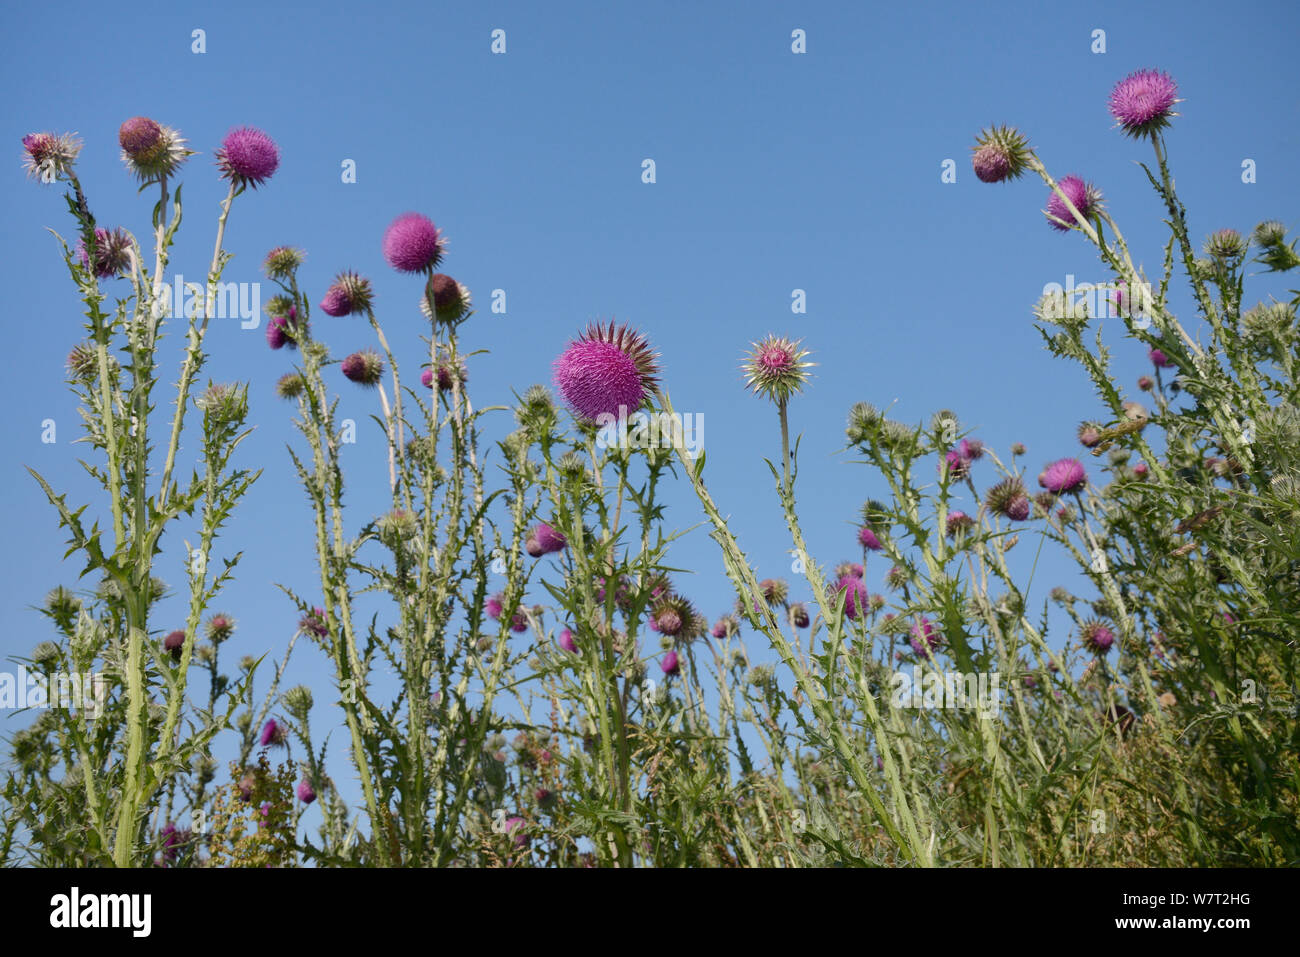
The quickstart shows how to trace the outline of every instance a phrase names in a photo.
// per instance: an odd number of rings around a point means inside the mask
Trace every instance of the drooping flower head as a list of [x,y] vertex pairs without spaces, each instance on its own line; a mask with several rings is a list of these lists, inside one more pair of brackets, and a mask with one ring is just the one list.
[[123,229],[108,230],[97,226],[94,231],[95,245],[92,266],[92,258],[86,247],[84,237],[79,239],[76,248],[79,261],[84,268],[91,269],[97,278],[109,278],[125,273],[130,268],[132,249],[131,238]]
[[782,579],[764,579],[759,582],[759,589],[765,601],[772,607],[783,606],[787,603],[789,595],[789,583]]
[[395,218],[385,232],[382,243],[383,255],[392,267],[400,272],[413,273],[428,272],[440,262],[445,246],[445,241],[440,231],[428,217],[414,212],[408,212]]
[[657,386],[658,360],[645,338],[625,324],[617,327],[612,322],[607,326],[593,324],[554,361],[553,370],[557,389],[579,418],[593,422],[606,414],[618,420],[640,408]]
[[741,366],[748,387],[757,395],[764,395],[778,404],[784,404],[792,396],[801,391],[810,376],[807,371],[814,363],[803,361],[811,352],[800,349],[800,341],[774,335],[770,335],[753,344]]
[[450,276],[442,273],[437,273],[430,276],[426,284],[425,294],[420,299],[420,309],[427,319],[447,325],[454,325],[466,318],[470,311],[472,302],[469,289]]
[[324,609],[315,606],[311,612],[303,616],[299,622],[299,628],[302,632],[322,638],[328,636],[328,628]]
[[1059,495],[1075,492],[1086,483],[1086,472],[1081,462],[1072,458],[1064,458],[1049,464],[1039,476],[1039,485],[1052,493]]
[[351,271],[344,271],[337,275],[334,282],[328,289],[320,304],[320,308],[328,315],[335,317],[341,317],[356,313],[364,312],[370,308],[372,301],[372,291],[370,281]]
[[865,548],[872,551],[877,551],[882,550],[883,546],[878,537],[870,527],[865,525],[860,528],[858,535],[858,542]]
[[296,307],[290,306],[286,313],[273,313],[268,318],[265,335],[270,349],[277,350],[285,346],[295,348],[306,338],[308,323],[298,318]]
[[527,535],[527,549],[532,558],[561,551],[567,546],[567,540],[564,535],[556,530],[546,523],[540,523]]
[[1086,448],[1095,448],[1101,441],[1101,428],[1099,424],[1094,422],[1086,422],[1081,423],[1077,431],[1077,436],[1081,444]]
[[310,782],[305,778],[297,784],[296,793],[299,800],[304,804],[310,804],[314,802],[317,796],[315,791]]
[[1112,88],[1107,108],[1126,134],[1135,137],[1147,136],[1167,126],[1170,118],[1176,115],[1172,108],[1178,101],[1176,83],[1169,74],[1151,69],[1135,71]]
[[1014,180],[1023,174],[1031,154],[1026,138],[1013,127],[997,126],[981,131],[973,148],[972,165],[977,176],[982,182],[991,183]]
[[382,359],[376,351],[367,349],[352,354],[343,359],[340,365],[344,376],[353,382],[368,387],[376,387],[382,378],[384,368]]
[[150,118],[137,116],[122,123],[119,130],[119,141],[122,159],[128,170],[143,184],[155,181],[176,171],[194,153],[185,147],[185,141],[176,130],[158,123]]
[[798,628],[808,628],[811,620],[806,606],[802,603],[796,603],[790,607],[790,617],[793,624]]
[[1100,656],[1105,656],[1111,649],[1115,641],[1115,637],[1112,631],[1104,624],[1095,620],[1090,620],[1083,625],[1080,635],[1084,647],[1094,654]]
[[[674,638],[691,639],[697,637],[696,628],[700,623],[698,614],[692,603],[685,597],[670,593],[666,593],[657,599],[650,612],[651,624],[663,635]],[[703,625],[707,629],[707,621]]]
[[175,661],[179,661],[181,659],[186,633],[182,630],[177,630],[168,634],[164,640],[164,649],[169,652]]
[[27,175],[47,183],[53,182],[60,176],[70,172],[83,143],[72,133],[57,134],[41,132],[25,135],[22,141],[24,152],[24,164]]
[[215,153],[217,164],[222,176],[237,187],[258,187],[271,177],[278,168],[280,156],[278,147],[268,135],[259,129],[248,127],[240,127],[229,132]]
[[950,480],[961,480],[969,474],[971,460],[965,457],[957,450],[948,450],[939,465],[941,473],[946,464]]
[[[1058,182],[1059,189],[1069,200],[1085,221],[1099,204],[1101,199],[1101,194],[1096,188],[1074,175],[1067,175]],[[1045,212],[1049,225],[1058,230],[1063,232],[1076,227],[1076,218],[1054,189],[1050,194]]]

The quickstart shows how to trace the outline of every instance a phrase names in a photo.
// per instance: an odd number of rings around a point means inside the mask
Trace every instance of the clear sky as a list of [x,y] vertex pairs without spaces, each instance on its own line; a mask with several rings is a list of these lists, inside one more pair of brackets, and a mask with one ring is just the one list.
[[[476,405],[504,403],[533,382],[549,382],[551,359],[592,319],[629,320],[662,352],[663,379],[678,409],[704,415],[709,484],[762,576],[790,577],[790,546],[763,457],[779,452],[774,409],[744,392],[738,365],[747,343],[771,331],[802,338],[818,364],[811,385],[791,408],[792,428],[804,434],[798,495],[811,548],[828,565],[856,555],[853,520],[863,499],[884,494],[873,473],[838,456],[848,406],[867,399],[910,421],[947,406],[1002,454],[1013,440],[1027,444],[1030,480],[1044,461],[1079,452],[1073,429],[1100,412],[1082,371],[1046,354],[1029,314],[1045,283],[1108,279],[1081,235],[1060,235],[1044,224],[1040,183],[979,184],[968,165],[973,136],[992,122],[1019,125],[1054,174],[1076,173],[1100,186],[1137,259],[1154,276],[1161,262],[1160,207],[1136,164],[1150,150],[1113,130],[1105,99],[1115,81],[1143,66],[1171,72],[1185,101],[1167,140],[1195,237],[1276,217],[1295,226],[1300,66],[1293,57],[1300,11],[1295,3],[938,4],[750,3],[134,3],[130,14],[83,2],[13,7],[5,16],[1,125],[12,159],[0,176],[7,226],[0,238],[10,359],[0,379],[3,517],[10,546],[0,550],[0,656],[25,653],[50,634],[33,607],[54,584],[79,586],[53,511],[22,466],[30,464],[79,504],[94,494],[79,464],[77,403],[63,382],[66,352],[82,336],[79,303],[46,226],[74,235],[59,190],[23,178],[19,139],[32,130],[75,131],[86,141],[78,170],[99,223],[147,233],[153,199],[138,196],[118,157],[118,124],[139,114],[179,128],[198,152],[184,169],[186,215],[172,269],[197,280],[206,269],[222,189],[211,154],[232,126],[257,125],[278,141],[283,162],[270,183],[237,199],[227,233],[228,281],[258,281],[264,252],[282,243],[307,249],[301,280],[316,302],[337,270],[354,268],[374,280],[379,317],[409,374],[420,362],[419,283],[388,268],[379,249],[384,226],[407,209],[429,214],[451,240],[444,268],[471,289],[481,309],[463,328],[464,348],[489,350],[469,370]],[[223,548],[245,550],[237,580],[216,604],[241,624],[225,655],[281,654],[298,617],[274,582],[317,593],[310,515],[283,445],[298,438],[271,387],[292,359],[231,319],[213,321],[207,375],[251,382],[253,433],[237,460],[266,470],[223,533]],[[384,509],[386,471],[374,397],[337,378],[344,416],[358,420],[359,442],[346,453],[354,529]],[[701,528],[674,547],[672,564],[698,572],[679,584],[712,619],[732,605],[715,546]],[[325,656],[303,643],[288,680],[317,686],[318,733],[335,725]],[[314,313],[314,330],[339,355],[372,342],[367,325]],[[1114,336],[1110,345],[1133,399],[1146,350]],[[684,482],[670,493],[669,525],[683,529],[702,518]],[[183,587],[181,525],[158,560],[158,575]],[[1078,585],[1059,561],[1044,559],[1031,603],[1055,584]],[[181,337],[159,347],[167,382],[179,368]],[[182,597],[161,605],[155,627],[181,627]],[[506,290],[505,315],[486,309],[493,289]],[[883,592],[884,563],[874,563],[867,584]],[[56,420],[57,442],[41,443],[43,419]],[[791,313],[794,289],[806,291],[807,314]],[[791,52],[793,30],[806,30],[806,54]],[[1257,182],[1241,182],[1243,159],[1256,161]],[[492,54],[492,30],[505,30],[506,53]],[[956,183],[940,181],[944,160],[956,160]],[[657,182],[642,183],[642,160],[654,160]],[[1254,299],[1284,287],[1268,280],[1253,286]],[[193,30],[205,30],[206,53],[192,53]],[[1105,53],[1092,53],[1095,29],[1105,30]],[[1,713],[0,732],[29,721]],[[347,159],[356,161],[356,183],[340,177]],[[992,466],[979,464],[976,484],[985,488]]]

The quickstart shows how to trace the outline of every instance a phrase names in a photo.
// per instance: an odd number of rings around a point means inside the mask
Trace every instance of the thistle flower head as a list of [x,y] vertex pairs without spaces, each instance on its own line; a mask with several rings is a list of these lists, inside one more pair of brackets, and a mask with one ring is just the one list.
[[981,131],[973,147],[972,166],[977,176],[982,182],[991,183],[1015,180],[1023,174],[1032,155],[1026,138],[1014,128],[1006,126],[996,126]]
[[445,240],[440,231],[428,217],[414,212],[409,212],[396,217],[385,231],[382,243],[383,255],[392,267],[399,272],[418,273],[431,271],[441,260],[445,247]]
[[367,349],[353,353],[342,360],[340,366],[344,376],[353,382],[368,387],[374,387],[378,385],[382,377],[384,369],[383,360],[377,352],[371,349]]
[[527,537],[527,549],[530,555],[536,557],[561,551],[567,546],[567,538],[547,523],[540,523],[530,531]]
[[283,746],[287,740],[287,729],[273,718],[266,722],[259,736],[259,745],[263,747],[272,746]]
[[277,350],[285,346],[296,348],[306,338],[309,324],[304,320],[298,320],[296,307],[290,306],[286,313],[269,315],[265,335],[270,349]]
[[70,630],[83,605],[82,601],[72,592],[61,585],[51,590],[46,596],[44,604],[45,610],[50,616],[62,629]]
[[42,132],[23,136],[24,164],[27,175],[47,183],[54,182],[59,176],[70,173],[82,146],[81,141],[72,133],[57,134]]
[[560,648],[569,653],[577,653],[577,648],[572,631],[566,627],[561,632],[558,638],[558,644]]
[[678,654],[675,650],[669,650],[660,661],[660,666],[663,673],[669,676],[674,676],[680,674],[680,662]]
[[1169,74],[1151,69],[1135,71],[1112,88],[1107,107],[1127,136],[1141,137],[1152,134],[1168,125],[1170,117],[1178,115],[1171,110],[1178,101],[1176,83]]
[[891,566],[885,577],[885,582],[888,587],[895,590],[902,589],[910,580],[910,576],[906,569],[900,566]]
[[294,372],[283,374],[277,381],[275,387],[276,394],[281,398],[286,399],[295,398],[303,394],[306,384],[302,375]]
[[239,127],[229,132],[215,153],[218,168],[222,176],[238,188],[260,186],[276,172],[280,158],[279,149],[273,140],[261,130],[250,127]]
[[974,519],[964,512],[959,510],[953,510],[948,513],[945,520],[945,532],[948,537],[954,537],[959,533],[967,531],[975,525]]
[[380,541],[391,548],[399,548],[415,536],[418,531],[418,520],[414,513],[406,509],[398,508],[390,511],[379,517],[375,523],[376,531]]
[[758,395],[764,395],[780,405],[786,403],[790,397],[800,392],[810,376],[806,370],[815,364],[803,360],[811,353],[800,348],[801,341],[770,335],[753,344],[741,367],[748,387]]
[[341,317],[356,313],[361,313],[370,309],[373,299],[370,281],[351,271],[345,271],[338,274],[322,299],[320,307],[326,314],[335,317]]
[[1089,651],[1098,656],[1105,656],[1111,649],[1115,641],[1114,633],[1104,624],[1094,619],[1087,622],[1082,626],[1080,634],[1082,643]]
[[1204,251],[1206,256],[1230,265],[1245,256],[1248,243],[1236,229],[1226,228],[1214,232],[1208,237],[1204,245]]
[[206,414],[212,422],[223,424],[241,422],[246,418],[248,410],[247,395],[247,386],[240,384],[215,383],[209,385],[205,391],[195,398],[195,405]]
[[990,512],[1010,517],[1008,510],[1016,501],[1025,499],[1026,510],[1028,504],[1024,488],[1020,479],[1015,477],[1009,477],[997,483],[986,492],[985,499],[986,508]]
[[122,229],[109,230],[104,228],[96,227],[94,231],[94,251],[93,260],[86,247],[84,237],[79,238],[76,249],[78,258],[83,267],[92,271],[97,278],[110,278],[127,272],[131,264],[132,244],[131,237]]
[[1144,392],[1150,391],[1154,386],[1154,382],[1149,376],[1143,375],[1137,381],[1138,388]]
[[911,627],[909,642],[915,654],[922,657],[929,657],[942,643],[942,636],[935,625],[929,618],[923,616]]
[[1049,464],[1039,476],[1039,483],[1041,487],[1054,494],[1059,495],[1070,493],[1082,488],[1086,481],[1086,472],[1081,462],[1072,458],[1064,458]]
[[320,638],[328,637],[328,628],[324,608],[314,607],[311,611],[303,616],[299,622],[299,629],[304,633]]
[[697,637],[695,630],[699,616],[691,602],[682,596],[665,592],[652,607],[650,617],[655,630],[668,637],[686,639]]
[[858,538],[859,543],[865,548],[872,551],[879,551],[884,547],[875,532],[868,525],[864,525],[859,529]]
[[790,614],[791,620],[796,628],[808,628],[811,620],[806,606],[802,603],[796,603],[790,607]]
[[846,438],[850,444],[858,444],[869,440],[874,434],[883,421],[883,415],[873,404],[866,402],[858,402],[850,409],[846,431]]
[[1101,442],[1101,428],[1099,423],[1093,422],[1085,422],[1081,423],[1077,431],[1077,436],[1081,444],[1087,448],[1094,448]]
[[[452,390],[454,382],[452,365],[449,357],[444,353],[439,353],[437,369],[424,369],[421,374],[421,383],[428,388],[432,388],[436,378],[437,388],[442,392],[447,392]],[[460,359],[456,377],[462,386],[468,381],[468,373],[465,361]]]
[[263,266],[265,272],[268,277],[275,280],[286,280],[292,278],[304,261],[305,256],[302,250],[288,246],[279,246],[270,250],[265,258]]
[[1173,366],[1173,362],[1168,357],[1161,349],[1153,347],[1148,352],[1149,358],[1154,366],[1158,369],[1169,368]]
[[[1091,214],[1100,204],[1101,194],[1094,186],[1073,175],[1067,175],[1058,182],[1058,187],[1084,220],[1088,220]],[[1075,216],[1054,189],[1050,194],[1045,212],[1049,225],[1058,230],[1063,232],[1076,227],[1077,222]]]
[[625,324],[617,327],[612,322],[607,326],[593,324],[554,361],[553,370],[557,389],[581,420],[593,421],[608,414],[618,420],[640,408],[657,386],[658,360],[645,338]]
[[[76,381],[86,383],[93,381],[99,372],[97,348],[94,343],[86,342],[74,346],[67,357],[67,368],[71,378]],[[109,354],[108,365],[110,376],[118,370],[118,360]]]
[[165,638],[163,644],[164,650],[171,654],[173,660],[178,661],[181,659],[186,636],[185,630],[177,630],[168,634]]
[[308,805],[312,803],[316,800],[317,795],[309,780],[305,778],[296,786],[296,794],[298,798],[303,804]]
[[869,600],[867,588],[861,578],[849,575],[840,578],[832,588],[832,598],[837,601],[841,593],[844,597],[844,613],[851,619],[855,620],[861,616],[867,608]]
[[314,703],[314,699],[310,688],[304,685],[297,685],[284,693],[283,701],[287,710],[301,721],[306,721]]
[[737,616],[733,614],[726,614],[715,622],[710,632],[713,638],[720,640],[734,636],[738,634],[740,630],[740,622]]
[[450,326],[454,326],[467,317],[471,309],[472,302],[469,289],[450,276],[442,273],[432,274],[426,283],[425,292],[420,301],[420,308],[426,319]]
[[122,151],[121,157],[128,170],[143,184],[156,181],[175,172],[194,152],[186,148],[185,141],[176,130],[158,123],[148,117],[133,117],[124,122],[119,129],[119,142]]
[[836,566],[835,571],[835,578],[841,579],[847,576],[855,577],[861,579],[865,577],[865,569],[862,564],[851,562],[845,562]]
[[1276,221],[1265,221],[1258,224],[1253,231],[1253,239],[1259,245],[1265,247],[1271,247],[1280,245],[1285,241],[1286,227],[1283,223]]
[[946,466],[950,480],[961,480],[969,474],[970,466],[970,460],[962,456],[959,450],[949,450],[939,464],[940,473]]

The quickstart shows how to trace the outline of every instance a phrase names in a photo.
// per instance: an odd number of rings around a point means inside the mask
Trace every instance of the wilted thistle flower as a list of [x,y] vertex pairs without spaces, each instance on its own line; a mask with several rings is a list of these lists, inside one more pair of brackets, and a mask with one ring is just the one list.
[[264,726],[259,736],[259,745],[264,747],[271,746],[283,746],[287,740],[287,728],[274,719],[269,719]]
[[[421,383],[428,388],[433,388],[435,381],[440,392],[452,391],[454,383],[452,365],[449,356],[440,351],[438,357],[436,369],[424,369],[421,374]],[[458,365],[458,373],[457,377],[461,386],[467,383],[468,377],[467,367],[464,359],[460,359]]]
[[839,595],[844,594],[844,613],[851,619],[856,620],[866,609],[869,599],[867,589],[861,578],[850,576],[843,576],[831,587],[831,598],[837,602]]
[[530,556],[537,557],[561,551],[567,546],[567,538],[547,523],[540,523],[527,535],[527,549]]
[[1149,376],[1143,375],[1137,381],[1138,388],[1142,391],[1146,392],[1151,390],[1154,386],[1154,382]]
[[314,802],[317,796],[315,791],[310,782],[305,778],[297,785],[296,794],[298,798],[303,804],[308,805]]
[[302,617],[299,622],[299,629],[303,632],[321,638],[328,636],[328,628],[324,609],[315,606],[311,611]]
[[336,275],[335,279],[321,300],[320,307],[326,314],[335,317],[340,317],[368,311],[371,307],[373,300],[372,286],[369,280],[352,271],[343,271]]
[[408,273],[417,273],[430,271],[440,262],[445,248],[445,240],[440,231],[428,217],[414,212],[409,212],[396,217],[386,229],[382,244],[384,257],[395,270]]
[[131,264],[132,244],[130,236],[121,229],[110,230],[98,227],[94,229],[95,247],[93,261],[85,245],[84,237],[79,239],[76,248],[78,259],[83,267],[92,271],[97,278],[110,278],[127,272]]
[[310,688],[304,685],[297,685],[284,693],[283,700],[286,710],[300,721],[305,721],[314,703],[314,699]]
[[970,466],[970,460],[965,458],[956,450],[948,450],[939,464],[939,470],[941,474],[946,466],[950,480],[961,480],[969,474]]
[[62,630],[70,630],[82,607],[82,602],[72,592],[60,585],[56,587],[47,594],[44,604],[45,611]]
[[162,125],[147,117],[134,117],[122,123],[119,129],[119,141],[122,151],[122,159],[127,168],[144,184],[174,173],[193,152],[185,148],[185,141],[176,130]]
[[1014,128],[1006,126],[996,126],[981,131],[973,147],[972,166],[977,176],[982,182],[991,183],[1015,180],[1023,174],[1032,155],[1026,138]]
[[985,498],[986,508],[991,512],[1003,515],[1017,521],[1023,521],[1029,510],[1029,504],[1021,479],[1014,477],[1009,477],[992,486],[987,492]]
[[1077,459],[1065,458],[1049,464],[1039,476],[1039,485],[1056,495],[1066,494],[1080,489],[1086,482],[1086,475],[1083,465]]
[[846,438],[850,444],[858,444],[868,441],[876,432],[883,420],[883,414],[869,402],[859,402],[850,408],[846,430]]
[[1112,631],[1104,624],[1096,620],[1090,620],[1083,625],[1080,633],[1083,646],[1095,655],[1104,656],[1110,651],[1115,641],[1115,637]]
[[275,388],[276,393],[280,398],[287,399],[295,398],[303,394],[306,384],[301,374],[291,372],[283,375],[278,379]]
[[274,174],[279,164],[279,150],[273,140],[261,130],[250,127],[239,127],[229,132],[215,153],[218,168],[223,178],[228,180],[237,188],[258,187]]
[[738,634],[740,630],[740,622],[738,617],[733,614],[728,614],[720,618],[713,626],[711,630],[712,637],[720,640],[734,636]]
[[974,519],[960,510],[954,510],[947,514],[945,522],[945,532],[948,537],[954,537],[958,534],[969,530],[974,527]]
[[792,605],[789,610],[791,621],[798,628],[805,628],[809,627],[810,621],[808,610],[804,604],[801,602]]
[[625,324],[617,327],[611,322],[607,327],[594,323],[553,362],[553,370],[557,389],[580,419],[593,422],[606,414],[618,420],[640,408],[656,387],[658,369],[655,355],[644,338]]
[[1254,241],[1261,246],[1266,247],[1276,246],[1284,243],[1286,232],[1285,225],[1277,221],[1266,221],[1258,224],[1253,231]]
[[1169,368],[1173,366],[1172,362],[1164,352],[1158,348],[1152,347],[1148,353],[1150,360],[1157,369]]
[[52,182],[59,176],[70,172],[81,149],[81,141],[72,133],[57,134],[42,132],[23,136],[24,160],[26,172],[31,177],[40,179],[44,182]]
[[789,593],[789,584],[785,580],[777,579],[765,579],[759,582],[759,588],[766,602],[772,607],[782,606],[786,604]]
[[275,280],[287,280],[292,278],[305,259],[304,254],[301,250],[287,246],[278,246],[269,251],[264,260],[264,270],[268,277]]
[[1126,134],[1135,137],[1150,135],[1168,125],[1169,118],[1178,115],[1171,110],[1178,101],[1176,84],[1169,74],[1149,69],[1133,72],[1114,87],[1109,97],[1108,108]]
[[1077,431],[1077,436],[1081,444],[1087,448],[1093,448],[1100,444],[1101,438],[1101,427],[1099,423],[1091,422],[1081,423]]
[[246,384],[210,384],[204,392],[195,398],[195,405],[209,416],[213,422],[224,424],[242,422],[247,415],[248,409]]
[[[1059,189],[1076,209],[1085,221],[1101,202],[1101,194],[1096,188],[1074,175],[1067,175],[1058,182]],[[1075,216],[1054,189],[1050,194],[1045,212],[1050,226],[1060,231],[1067,231],[1076,225]]]
[[1246,255],[1247,243],[1236,229],[1225,228],[1214,232],[1207,239],[1204,246],[1204,251],[1207,256],[1227,264],[1231,264]]
[[469,289],[449,275],[437,273],[430,276],[427,282],[424,294],[420,300],[419,306],[426,319],[448,325],[455,325],[467,317],[471,310],[472,301]]
[[942,636],[929,618],[923,616],[911,627],[909,642],[915,654],[919,656],[927,656],[927,652],[932,653],[938,648],[942,641]]
[[784,404],[792,396],[801,391],[809,376],[806,370],[815,364],[803,360],[811,353],[799,348],[801,341],[769,335],[758,342],[752,343],[752,347],[741,366],[747,385],[757,395],[764,395],[779,404]]
[[376,351],[368,349],[351,354],[341,361],[341,370],[346,378],[355,383],[368,387],[376,387],[382,378],[384,368],[382,359]]

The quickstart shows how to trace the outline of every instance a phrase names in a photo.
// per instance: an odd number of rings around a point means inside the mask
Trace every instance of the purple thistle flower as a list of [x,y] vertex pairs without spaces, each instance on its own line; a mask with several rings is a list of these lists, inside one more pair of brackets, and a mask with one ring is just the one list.
[[914,652],[919,656],[926,657],[928,652],[932,654],[939,646],[942,641],[942,637],[928,617],[921,617],[917,623],[912,626],[909,642]]
[[962,439],[959,445],[958,450],[962,458],[968,462],[972,462],[981,459],[984,453],[984,446],[983,442],[977,439]]
[[426,284],[425,294],[420,303],[422,312],[428,319],[448,325],[455,325],[468,316],[471,304],[470,290],[451,276],[441,273],[431,275]]
[[265,336],[270,349],[277,350],[285,346],[292,348],[297,348],[299,334],[305,330],[306,324],[297,322],[296,307],[291,306],[287,314],[270,316],[267,323]]
[[487,598],[485,602],[485,609],[488,615],[494,620],[500,619],[504,609],[502,595],[498,593]]
[[54,134],[47,132],[24,135],[22,142],[25,153],[24,163],[27,174],[34,178],[39,178],[44,182],[52,182],[61,174],[65,174],[70,171],[82,146],[81,141],[73,134]]
[[765,395],[773,401],[782,404],[801,391],[809,377],[808,369],[815,364],[804,360],[811,352],[800,348],[801,341],[773,335],[769,335],[762,340],[754,343],[742,366],[747,386],[757,395]]
[[251,127],[240,127],[229,132],[215,154],[221,175],[237,187],[251,186],[255,188],[262,184],[276,172],[279,164],[279,150],[275,143],[266,133]]
[[560,533],[545,523],[540,523],[529,533],[527,544],[529,554],[536,557],[561,551],[567,546],[567,541],[564,535]]
[[606,415],[618,420],[640,408],[656,386],[657,364],[646,340],[626,325],[617,327],[611,322],[608,327],[593,324],[554,361],[553,368],[557,388],[579,418],[591,421]]
[[963,479],[969,474],[970,466],[970,460],[961,455],[958,450],[949,450],[940,464],[940,471],[946,463],[950,479],[955,480]]
[[1083,465],[1077,459],[1065,458],[1049,464],[1039,476],[1040,486],[1057,495],[1065,494],[1076,491],[1086,483],[1086,473]]
[[299,800],[304,804],[310,804],[314,802],[317,796],[315,791],[310,782],[305,777],[297,786],[296,793]]
[[1025,137],[1012,127],[999,126],[981,131],[973,148],[972,166],[977,176],[982,182],[991,183],[1014,180],[1023,174],[1032,155]]
[[526,823],[522,817],[514,816],[506,820],[505,825],[507,834],[512,836],[513,843],[518,848],[523,848],[528,846],[529,842],[529,838],[523,829]]
[[395,218],[385,232],[382,243],[383,255],[393,268],[401,272],[414,273],[427,272],[437,265],[441,258],[445,242],[439,230],[429,218],[419,213],[409,212]]
[[1164,352],[1158,348],[1150,348],[1148,355],[1151,361],[1157,369],[1169,368],[1173,366],[1172,362]]
[[345,357],[340,364],[341,370],[345,377],[355,383],[368,387],[376,387],[383,376],[383,361],[377,352],[370,350],[363,350]]
[[559,635],[558,643],[561,649],[567,652],[576,654],[578,649],[571,630],[568,628],[564,628]]
[[1004,514],[1013,521],[1024,521],[1028,519],[1031,509],[1031,504],[1029,500],[1025,495],[1021,494],[1012,498],[1006,505]]
[[1138,478],[1143,478],[1148,474],[1149,468],[1145,463],[1138,463],[1133,468],[1133,475]]
[[673,676],[679,674],[680,670],[680,663],[678,655],[675,650],[669,650],[660,662],[661,669],[665,675]]
[[277,738],[282,739],[282,733],[277,723],[274,719],[268,720],[259,737],[259,744],[264,747],[277,742]]
[[862,579],[851,575],[847,575],[840,578],[833,588],[834,595],[844,594],[844,612],[851,619],[856,620],[865,610],[869,601],[868,591]]
[[77,241],[77,255],[82,266],[93,271],[97,278],[111,278],[127,271],[130,265],[131,243],[130,236],[120,229],[110,230],[98,227],[94,229],[95,239],[95,249],[93,266],[83,237]]
[[370,281],[351,271],[346,271],[337,275],[334,282],[327,290],[320,304],[320,308],[329,316],[340,317],[366,311],[371,307],[372,293]]
[[147,117],[138,116],[129,119],[121,124],[119,131],[119,143],[123,151],[133,160],[148,160],[153,158],[161,149],[165,148],[163,129],[158,123]]
[[948,513],[945,523],[945,530],[948,537],[954,537],[957,533],[966,531],[974,526],[974,519],[962,511],[955,510]]
[[1151,69],[1135,71],[1116,85],[1110,94],[1108,108],[1126,134],[1136,137],[1152,134],[1168,125],[1169,118],[1176,115],[1171,109],[1178,102],[1176,83],[1169,74]]
[[1111,649],[1115,641],[1115,635],[1106,625],[1094,620],[1085,623],[1081,630],[1081,637],[1084,647],[1096,655],[1105,656]]
[[[1081,216],[1086,220],[1100,199],[1100,194],[1091,186],[1075,175],[1067,175],[1058,182],[1059,189],[1070,201]],[[1050,194],[1045,212],[1050,226],[1059,231],[1067,231],[1077,223],[1075,217],[1054,189]]]
[[310,613],[302,617],[299,622],[299,629],[303,632],[322,638],[328,636],[328,628],[326,623],[324,609],[315,606]]
[[186,634],[182,629],[169,633],[164,640],[164,649],[171,654],[174,660],[179,661],[181,657]]
[[873,551],[881,550],[883,546],[879,539],[870,527],[863,525],[860,530],[858,536],[859,543],[866,548]]

